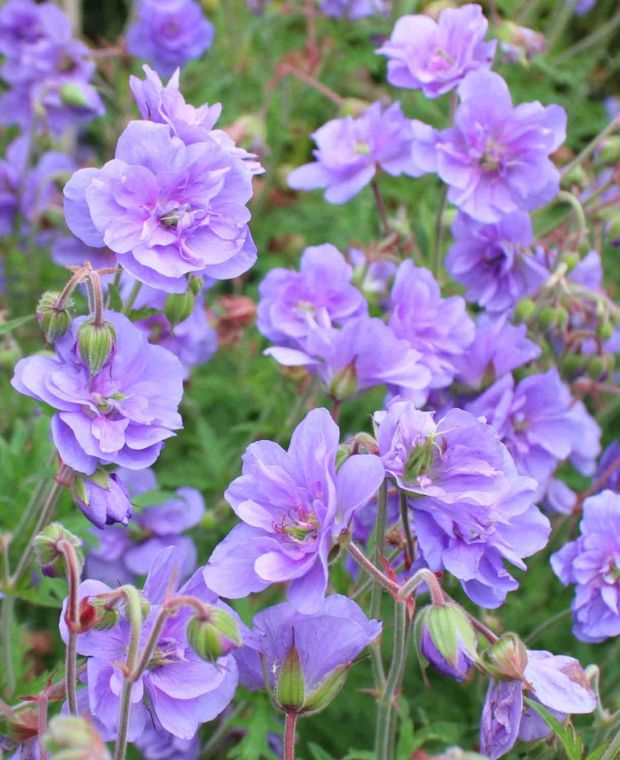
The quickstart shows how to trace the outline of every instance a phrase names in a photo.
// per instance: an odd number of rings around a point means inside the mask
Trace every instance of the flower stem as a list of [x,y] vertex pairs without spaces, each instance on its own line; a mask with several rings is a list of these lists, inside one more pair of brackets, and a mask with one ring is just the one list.
[[415,573],[398,591],[398,597],[404,600],[414,592],[418,587],[424,583],[427,585],[432,599],[433,604],[442,605],[446,602],[446,597],[436,576],[432,571],[426,568],[422,568]]
[[129,314],[134,304],[142,286],[142,282],[136,281],[134,284],[126,302],[123,307],[122,313]]
[[579,54],[600,43],[620,25],[620,13],[617,13],[613,19],[599,27],[570,47],[565,50],[559,55],[553,59],[553,63],[554,67],[568,60],[575,55]]
[[375,566],[353,542],[350,542],[347,548],[348,552],[361,568],[365,570],[370,575],[382,586],[391,593],[399,593],[399,588],[398,584],[389,578]]
[[[383,554],[385,537],[387,506],[387,480],[384,480],[379,491],[377,518],[375,533],[375,561],[378,565]],[[371,647],[375,685],[378,691],[382,691],[385,686],[385,673],[381,653],[380,643],[374,641]],[[372,574],[370,576],[371,582],[373,582],[370,606],[370,617],[375,620],[380,617],[381,609],[382,587],[379,583],[374,582]]]
[[296,726],[298,714],[294,712],[287,712],[285,717],[284,738],[284,743],[283,760],[295,760],[295,748]]
[[387,237],[390,232],[390,227],[385,204],[376,176],[371,182],[371,186],[381,223],[382,234]]
[[443,240],[443,216],[446,205],[448,189],[445,185],[441,195],[435,223],[435,236],[433,252],[432,267],[432,271],[434,278],[438,275],[441,257]]
[[557,623],[563,620],[571,614],[570,607],[548,618],[531,632],[523,641],[528,645],[532,644],[540,635]]
[[616,130],[620,125],[620,117],[616,116],[576,157],[561,169],[561,175],[565,176],[572,171],[575,167],[579,165],[593,153],[602,141]]
[[13,695],[16,685],[12,653],[12,640],[13,618],[15,599],[11,596],[5,595],[2,601],[2,606],[0,616],[0,643],[3,655],[3,667],[4,677],[3,679],[8,695]]
[[400,510],[406,541],[406,552],[407,558],[406,565],[406,569],[410,568],[414,560],[414,548],[412,535],[410,526],[406,492],[400,489],[399,494]]
[[613,737],[605,752],[601,757],[600,760],[616,760],[620,755],[620,731]]
[[65,559],[68,588],[68,600],[66,614],[66,619],[69,635],[66,649],[65,670],[65,686],[69,710],[72,715],[78,715],[76,678],[77,680],[77,641],[79,622],[79,601],[78,592],[81,568],[74,546],[68,540],[59,540],[57,547],[63,554]]

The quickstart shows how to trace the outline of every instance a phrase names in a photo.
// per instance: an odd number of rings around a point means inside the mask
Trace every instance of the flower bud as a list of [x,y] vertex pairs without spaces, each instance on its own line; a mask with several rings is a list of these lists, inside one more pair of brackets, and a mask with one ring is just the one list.
[[351,665],[350,663],[345,663],[334,670],[321,682],[311,692],[304,701],[303,712],[304,715],[313,715],[325,709],[338,694],[344,685]]
[[599,165],[614,164],[620,159],[620,137],[616,136],[611,136],[606,138],[601,144],[598,150],[595,163]]
[[570,251],[563,254],[562,260],[566,265],[568,273],[572,272],[575,268],[580,262],[581,258],[579,253],[574,251]]
[[94,319],[89,319],[80,326],[77,333],[78,346],[80,355],[90,370],[91,375],[97,374],[107,362],[114,347],[116,332],[114,327],[110,322],[105,322],[101,325],[96,325]]
[[525,297],[519,300],[515,307],[515,318],[516,322],[521,323],[528,322],[534,314],[536,310],[536,303],[530,298]]
[[605,374],[607,367],[605,360],[602,356],[594,355],[589,358],[587,365],[587,373],[590,378],[597,381],[601,376]]
[[72,495],[75,503],[89,520],[99,528],[118,522],[126,525],[131,515],[132,507],[127,490],[117,474],[106,472],[103,468],[99,468],[92,476],[77,474],[72,487]]
[[103,740],[90,721],[83,717],[68,715],[56,715],[50,720],[47,731],[44,737],[44,743],[52,760],[110,760],[110,755]]
[[188,277],[188,281],[189,289],[193,294],[194,296],[198,296],[201,292],[204,286],[204,279],[197,275],[191,275]]
[[337,372],[330,384],[329,389],[330,394],[337,400],[342,400],[351,397],[357,390],[357,377],[355,367],[352,363],[338,372]]
[[20,743],[24,743],[38,735],[39,723],[39,708],[33,701],[19,706],[11,711],[11,715],[6,717],[6,730],[9,738],[14,741]]
[[74,548],[79,563],[82,567],[84,561],[81,549],[82,542],[79,538],[67,530],[59,523],[55,522],[51,524],[34,537],[34,545],[35,557],[44,574],[49,577],[56,577],[64,573],[64,555],[58,548],[58,543],[62,540],[68,541]]
[[575,185],[582,189],[586,188],[589,184],[589,180],[584,168],[578,165],[572,168],[569,172],[562,176],[561,185],[562,189],[569,189]]
[[561,368],[564,375],[568,377],[571,377],[579,373],[584,367],[587,361],[587,357],[583,355],[570,352],[568,351],[561,361]]
[[561,306],[556,307],[556,326],[558,330],[563,331],[568,326],[569,320],[569,314],[566,308],[560,305]]
[[517,635],[512,633],[507,633],[496,642],[490,646],[485,654],[487,659],[486,666],[494,677],[509,680],[522,680],[527,663],[527,651],[525,645]]
[[88,622],[92,622],[91,628],[98,630],[108,630],[114,627],[118,623],[120,616],[119,608],[116,605],[112,606],[106,600],[96,597],[85,597],[80,604],[84,604],[84,610],[88,606],[89,619]]
[[442,674],[461,680],[465,678],[472,664],[478,662],[477,638],[472,625],[466,613],[459,605],[450,602],[445,604],[434,604],[425,608],[420,612],[416,621],[416,641],[420,654]]
[[618,245],[620,240],[620,214],[614,214],[609,220],[605,227],[605,233],[608,240],[612,245]]
[[298,713],[302,711],[305,703],[305,682],[302,664],[297,648],[293,645],[289,650],[285,659],[279,671],[275,691],[275,696],[277,704],[286,712],[293,712]]
[[557,314],[556,309],[550,306],[545,306],[540,309],[537,320],[539,327],[543,330],[547,330],[554,326],[557,320]]
[[343,117],[349,116],[356,117],[360,116],[365,111],[366,111],[370,104],[366,101],[356,98],[345,98],[342,102],[339,108],[339,115]]
[[213,661],[225,655],[242,644],[238,625],[234,617],[225,610],[210,606],[207,619],[203,620],[196,616],[192,617],[187,626],[186,635],[189,644],[200,657],[206,660]]
[[60,305],[61,293],[57,291],[48,291],[43,293],[38,302],[36,309],[36,318],[45,335],[47,343],[53,343],[64,335],[69,328],[72,320],[71,307],[74,304],[69,300],[64,305]]
[[72,82],[61,85],[58,92],[60,99],[63,104],[73,108],[82,109],[88,109],[92,107],[92,97],[89,98],[88,94],[77,82]]
[[195,296],[190,288],[185,293],[174,293],[167,296],[166,299],[164,309],[165,316],[173,327],[183,322],[188,319],[192,312],[195,304]]
[[597,327],[597,334],[599,338],[603,341],[607,341],[612,337],[614,329],[612,324],[608,320],[600,323]]

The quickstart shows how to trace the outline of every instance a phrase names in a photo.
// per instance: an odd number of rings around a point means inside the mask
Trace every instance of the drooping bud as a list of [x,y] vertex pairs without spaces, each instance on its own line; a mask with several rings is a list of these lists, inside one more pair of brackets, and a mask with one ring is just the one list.
[[513,680],[521,680],[527,665],[527,650],[525,645],[517,635],[512,633],[507,633],[489,647],[485,654],[486,659],[485,666],[495,678]]
[[90,721],[83,717],[68,715],[56,715],[50,721],[44,739],[45,746],[52,760],[110,760],[111,756],[103,740]]
[[166,298],[164,309],[165,316],[173,327],[183,322],[188,319],[192,312],[195,304],[195,296],[190,288],[186,292],[169,294]]
[[283,663],[279,671],[275,691],[275,696],[277,704],[286,712],[301,712],[305,703],[305,682],[302,664],[297,648],[293,645],[289,650]]
[[97,630],[108,630],[112,628],[118,623],[120,616],[119,608],[116,605],[112,606],[106,600],[96,597],[86,597],[81,603],[89,606],[94,614],[94,619],[91,627]]
[[225,610],[210,606],[207,619],[201,619],[197,616],[192,617],[187,626],[186,634],[188,642],[194,651],[202,658],[209,661],[213,661],[227,654],[234,649],[241,646],[242,642],[237,622],[233,616]]
[[86,92],[82,89],[78,83],[71,82],[62,85],[59,90],[59,95],[61,102],[65,105],[76,108],[91,108],[91,101]]
[[420,654],[440,672],[457,680],[462,680],[466,677],[471,666],[479,660],[477,649],[477,638],[473,627],[465,611],[455,603],[450,602],[445,604],[433,604],[421,610],[416,620],[415,633],[417,646]]
[[307,716],[315,714],[325,709],[338,694],[344,685],[351,666],[351,663],[345,663],[334,670],[317,686],[312,690],[305,700],[303,710],[303,714]]
[[86,517],[97,527],[102,528],[106,525],[118,522],[126,525],[131,515],[132,507],[128,493],[120,478],[114,473],[110,474],[102,468],[98,468],[92,476],[77,474],[72,487],[72,494],[74,501]]
[[69,328],[72,320],[71,308],[74,303],[68,299],[64,305],[61,301],[61,293],[57,291],[47,291],[42,294],[36,308],[36,314],[37,320],[45,335],[47,343],[53,343],[64,335]]
[[114,347],[116,336],[116,330],[110,322],[104,321],[101,325],[97,325],[94,319],[89,319],[80,326],[77,333],[78,348],[81,357],[88,367],[91,374],[96,374],[107,362]]
[[519,300],[516,305],[514,313],[516,322],[521,323],[528,322],[533,316],[536,310],[536,303],[530,298],[525,297]]
[[65,528],[59,523],[55,522],[49,525],[34,538],[34,546],[35,556],[44,574],[49,577],[56,577],[63,574],[65,570],[63,553],[58,547],[59,542],[63,540],[68,542],[74,547],[76,556],[81,567],[84,561],[81,547],[82,543],[80,539]]

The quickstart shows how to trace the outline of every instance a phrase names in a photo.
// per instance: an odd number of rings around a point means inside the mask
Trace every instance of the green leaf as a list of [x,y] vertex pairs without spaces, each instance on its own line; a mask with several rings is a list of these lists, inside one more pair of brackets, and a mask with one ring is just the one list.
[[149,307],[144,307],[132,310],[129,315],[129,319],[133,322],[144,320],[161,313],[161,310],[155,308]]
[[318,745],[314,743],[309,743],[308,748],[314,760],[336,760],[333,755],[330,754],[323,749]]
[[269,734],[274,731],[281,731],[281,727],[277,723],[274,716],[273,708],[264,700],[254,702],[254,709],[248,720],[245,716],[232,723],[245,731],[244,735],[237,745],[230,750],[229,757],[233,760],[277,760],[277,756],[269,747]]
[[35,314],[30,315],[16,318],[4,323],[0,324],[0,336],[2,336],[9,333],[23,325],[28,323],[35,319]]
[[122,299],[120,293],[119,289],[115,284],[111,283],[108,289],[109,303],[108,308],[113,311],[121,312],[123,307]]
[[591,752],[587,757],[586,760],[600,760],[608,746],[608,743],[604,743]]
[[131,504],[138,508],[145,508],[158,505],[163,504],[177,497],[175,492],[162,489],[155,489],[132,497]]
[[553,732],[560,742],[570,760],[581,760],[583,753],[583,746],[581,738],[568,728],[563,725],[545,708],[539,703],[531,699],[526,697],[525,700],[529,707],[539,714]]

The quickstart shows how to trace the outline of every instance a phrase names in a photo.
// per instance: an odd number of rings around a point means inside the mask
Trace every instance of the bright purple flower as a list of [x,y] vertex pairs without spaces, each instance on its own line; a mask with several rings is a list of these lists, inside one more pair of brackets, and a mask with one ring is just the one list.
[[548,483],[543,502],[545,508],[552,513],[568,515],[572,514],[575,508],[577,501],[577,495],[568,485],[558,478],[551,478]]
[[123,482],[116,473],[109,474],[102,470],[91,477],[78,477],[73,488],[74,501],[83,513],[93,524],[99,528],[115,523],[127,524],[131,515],[131,505],[128,492]]
[[148,285],[169,292],[184,292],[187,286],[186,274],[204,273],[217,279],[234,277],[247,270],[256,260],[256,250],[248,229],[250,214],[246,206],[252,194],[251,176],[241,163],[212,140],[187,146],[164,125],[145,121],[130,122],[119,139],[115,158],[100,169],[83,169],[75,173],[65,188],[65,215],[70,230],[88,245],[98,247],[106,245],[118,255],[119,262],[130,274]]
[[537,258],[531,249],[532,243],[532,227],[529,213],[517,211],[503,217],[496,223],[486,224],[477,222],[465,214],[459,213],[452,227],[454,242],[446,255],[446,268],[451,277],[466,288],[465,297],[490,312],[503,312],[511,309],[521,297],[534,295],[549,277],[550,272]]
[[372,258],[363,250],[351,247],[347,253],[347,257],[353,267],[353,280],[368,299],[383,301],[389,292],[389,283],[395,275],[398,268],[397,263],[383,256]]
[[251,444],[244,455],[242,475],[231,483],[225,497],[243,523],[235,527],[224,541],[216,547],[205,569],[205,581],[223,597],[239,598],[266,588],[272,583],[291,581],[288,598],[300,611],[309,612],[320,607],[327,586],[329,553],[342,530],[348,525],[355,511],[366,505],[383,481],[383,467],[377,456],[355,455],[348,458],[337,471],[335,463],[340,431],[325,409],[317,409],[310,412],[293,433],[288,452],[272,441],[261,441]]
[[436,423],[432,413],[417,410],[412,403],[396,400],[385,410],[374,415],[380,453],[387,473],[395,478],[402,489],[416,497],[409,500],[419,547],[428,566],[435,572],[446,570],[460,580],[464,590],[472,600],[484,607],[496,607],[503,603],[508,592],[518,587],[518,582],[504,569],[504,560],[525,570],[523,559],[537,552],[546,544],[550,530],[549,523],[535,505],[535,482],[517,474],[513,460],[493,429],[466,411],[451,409]]
[[428,98],[436,98],[455,88],[469,72],[490,68],[495,53],[496,41],[484,42],[488,24],[479,5],[467,4],[458,8],[446,8],[440,13],[437,21],[423,14],[401,16],[396,23],[391,37],[377,52],[388,57],[388,80],[393,86],[406,88],[421,89]]
[[350,397],[361,390],[384,384],[399,387],[414,395],[422,393],[428,386],[431,380],[431,373],[422,363],[423,357],[404,340],[398,339],[386,324],[379,319],[366,316],[348,320],[341,329],[331,328],[315,328],[306,336],[304,350],[277,346],[266,350],[265,354],[272,356],[280,363],[286,366],[305,366],[311,373],[319,376],[331,396],[340,400]]
[[541,353],[541,348],[527,338],[527,325],[514,325],[509,322],[507,314],[490,317],[484,313],[477,318],[475,338],[465,353],[453,360],[457,370],[455,379],[477,390],[507,373],[539,357]]
[[240,682],[247,688],[254,690],[265,688],[261,658],[265,660],[265,671],[269,677],[269,685],[275,689],[281,668],[292,648],[296,647],[303,672],[306,698],[310,697],[333,673],[349,668],[365,647],[381,633],[381,623],[376,620],[369,620],[359,606],[353,601],[341,595],[332,595],[325,598],[311,615],[301,613],[289,602],[270,607],[256,614],[253,621],[253,630],[244,637],[245,646],[235,651],[234,656],[238,663]]
[[608,489],[620,494],[620,442],[614,439],[606,448],[601,455],[596,473],[594,479],[600,490]]
[[193,59],[199,59],[212,45],[215,33],[214,27],[204,15],[199,4],[193,0],[179,0],[175,2],[168,2],[160,0],[140,0],[137,17],[128,30],[126,43],[128,51],[133,55],[147,60],[163,75],[170,75],[178,67]]
[[436,134],[437,175],[449,186],[448,200],[477,221],[493,223],[498,221],[505,215],[520,209],[534,209],[551,200],[559,190],[559,172],[549,157],[565,140],[566,116],[564,109],[556,105],[544,107],[537,101],[513,106],[507,83],[498,75],[488,71],[477,71],[468,75],[459,86],[460,103],[454,116],[454,126]]
[[414,177],[421,176],[427,169],[418,165],[413,158],[413,147],[419,140],[423,145],[432,140],[433,130],[420,122],[410,120],[405,117],[398,102],[392,104],[383,112],[381,102],[375,102],[363,114],[355,118],[351,116],[329,121],[312,135],[318,148],[313,151],[315,161],[293,170],[288,177],[289,186],[297,190],[312,190],[326,188],[325,198],[329,203],[343,204],[359,193],[363,187],[370,183],[379,168],[393,176],[405,175]]
[[552,732],[541,717],[524,703],[524,695],[536,700],[552,712],[558,720],[563,721],[567,714],[581,714],[594,712],[597,704],[596,696],[580,663],[574,658],[561,655],[557,656],[543,650],[528,650],[523,682],[515,680],[499,681],[491,680],[482,713],[480,733],[480,750],[492,760],[496,760],[509,753],[518,738],[524,741],[536,741],[546,737]]
[[[237,684],[237,667],[232,655],[223,656],[213,663],[200,658],[188,645],[185,630],[192,613],[186,606],[177,614],[168,618],[159,636],[157,648],[149,666],[132,687],[129,740],[134,742],[142,735],[146,725],[162,729],[181,739],[192,739],[201,723],[212,720],[224,710],[234,695]],[[103,739],[113,739],[116,732],[123,676],[121,668],[126,659],[131,627],[122,614],[118,623],[108,630],[91,630],[78,636],[77,652],[87,658],[87,683],[88,705],[91,714],[102,727]],[[173,547],[161,552],[153,562],[145,583],[143,592],[151,607],[141,631],[141,648],[145,645],[161,605],[168,595],[174,595],[175,581],[179,571],[178,558]],[[223,607],[234,615],[204,584],[199,570],[185,585],[178,590],[178,594],[192,596],[205,603]],[[80,599],[110,592],[110,588],[99,581],[87,580],[80,585]],[[60,628],[64,640],[68,640],[64,612],[61,617]]]
[[341,325],[349,319],[366,315],[368,310],[366,301],[361,293],[351,282],[353,271],[343,256],[332,244],[308,247],[302,254],[299,271],[277,268],[270,270],[259,286],[260,300],[258,306],[257,326],[261,333],[271,341],[280,344],[303,347],[307,336],[316,326],[327,327]]
[[575,404],[569,390],[560,379],[556,369],[552,369],[545,373],[528,376],[516,384],[511,374],[504,375],[479,397],[467,405],[468,410],[478,416],[483,416],[495,428],[513,456],[520,472],[535,479],[543,491],[559,462],[572,457],[576,467],[586,474],[592,474],[595,460],[600,450],[598,427],[584,408]]
[[169,732],[147,725],[141,735],[136,739],[135,744],[142,754],[143,760],[198,760],[201,753],[201,745],[199,736],[195,735],[192,739],[182,739]]
[[57,356],[36,355],[20,360],[16,366],[12,384],[17,391],[50,405],[58,411],[52,418],[52,438],[62,460],[74,470],[91,475],[100,464],[115,464],[131,469],[140,469],[150,466],[157,458],[166,439],[174,435],[174,431],[183,425],[177,410],[183,394],[182,366],[175,356],[161,347],[150,345],[143,334],[124,315],[106,311],[105,318],[116,330],[115,345],[108,360],[102,369],[92,376],[78,352],[75,335],[86,317],[75,319],[68,333],[55,343]]
[[384,14],[388,11],[386,0],[321,0],[320,9],[322,13],[329,17],[339,18],[344,17],[354,20],[380,14]]
[[49,40],[53,40],[58,43],[65,42],[71,39],[71,26],[68,18],[54,3],[46,2],[38,4],[32,0],[10,0],[2,6],[0,13],[0,52],[9,59],[14,60],[25,57],[34,58],[41,46],[46,46]]
[[89,552],[86,565],[87,577],[100,580],[114,587],[117,583],[133,582],[136,576],[145,575],[155,558],[162,550],[171,546],[175,546],[182,579],[187,578],[196,568],[197,552],[193,539],[183,533],[199,524],[205,512],[204,500],[199,491],[190,487],[181,487],[166,500],[148,504],[148,493],[157,491],[158,487],[154,473],[150,469],[135,471],[119,469],[116,474],[125,484],[132,500],[139,496],[142,506],[146,500],[147,505],[137,510],[128,527],[113,526],[91,532],[99,544]]
[[[464,300],[458,295],[443,299],[439,286],[429,270],[415,265],[408,259],[400,265],[393,286],[389,311],[389,325],[396,337],[407,341],[420,355],[419,361],[430,371],[429,389],[449,386],[456,372],[455,360],[465,354],[474,339],[475,325],[467,314]],[[403,393],[403,387],[398,392]]]
[[21,181],[27,169],[28,138],[20,137],[11,142],[6,149],[5,157],[0,160],[0,235],[7,237],[12,233],[19,207],[19,190]]
[[114,268],[117,264],[116,256],[113,252],[106,248],[95,248],[88,246],[78,239],[72,236],[55,236],[53,240],[51,249],[52,257],[56,263],[62,266],[81,266],[88,260],[95,269]]
[[583,515],[580,525],[580,535],[577,540],[568,543],[551,557],[552,568],[564,585],[575,584],[575,596],[572,606],[574,624],[573,631],[576,637],[586,642],[598,642],[620,635],[620,496],[609,489],[585,499],[583,506]]

